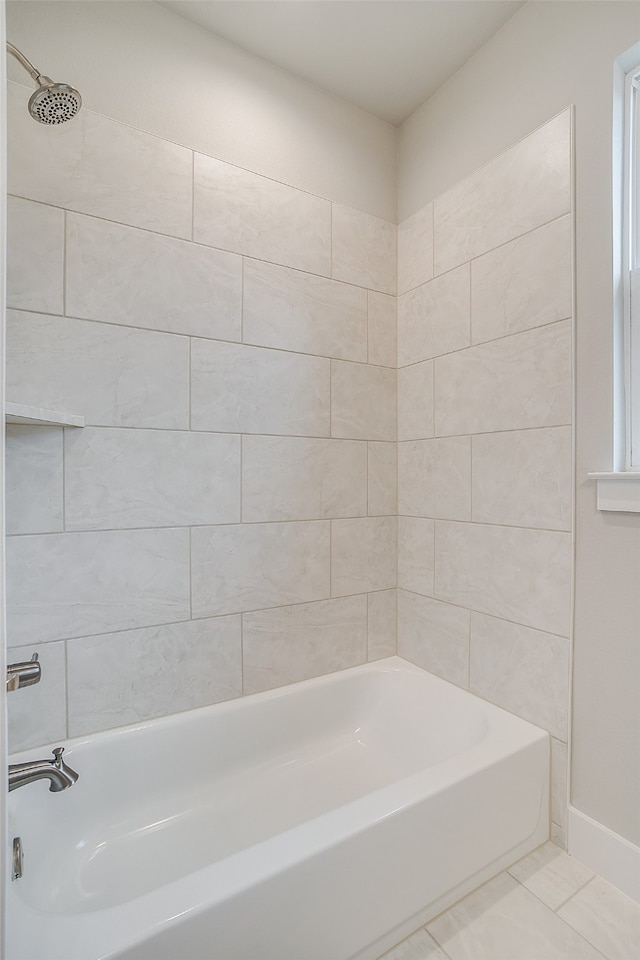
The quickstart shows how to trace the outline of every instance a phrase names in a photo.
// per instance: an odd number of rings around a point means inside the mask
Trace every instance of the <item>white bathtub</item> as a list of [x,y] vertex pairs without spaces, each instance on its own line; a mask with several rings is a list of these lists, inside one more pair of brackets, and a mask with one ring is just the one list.
[[[549,742],[546,733],[395,657],[366,666],[180,715],[68,742],[64,758],[81,776],[76,786],[52,795],[45,780],[9,794],[9,837],[22,836],[25,857],[24,878],[9,884],[7,911],[7,960],[347,960],[371,960],[481,882],[544,841],[548,835]],[[38,748],[11,760],[46,758],[49,748]]]

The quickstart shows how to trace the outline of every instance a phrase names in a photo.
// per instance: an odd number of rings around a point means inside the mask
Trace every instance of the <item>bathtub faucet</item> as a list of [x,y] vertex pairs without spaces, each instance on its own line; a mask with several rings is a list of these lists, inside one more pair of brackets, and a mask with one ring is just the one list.
[[78,779],[79,775],[62,760],[63,747],[58,747],[53,750],[54,759],[14,764],[9,766],[9,791],[40,779],[50,779],[50,792],[59,792],[72,786]]

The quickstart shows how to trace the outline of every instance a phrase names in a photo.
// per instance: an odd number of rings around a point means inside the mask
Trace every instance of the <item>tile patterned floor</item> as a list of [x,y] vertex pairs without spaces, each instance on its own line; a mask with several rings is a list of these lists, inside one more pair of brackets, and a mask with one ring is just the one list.
[[600,878],[552,843],[547,843],[466,897],[387,953],[379,960],[640,960],[640,906]]

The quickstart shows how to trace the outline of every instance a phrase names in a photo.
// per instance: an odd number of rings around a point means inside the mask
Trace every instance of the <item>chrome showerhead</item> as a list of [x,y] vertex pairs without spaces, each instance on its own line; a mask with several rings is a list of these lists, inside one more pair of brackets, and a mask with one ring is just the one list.
[[23,54],[12,44],[7,42],[6,47],[8,52],[15,57],[38,85],[38,89],[33,94],[28,103],[29,112],[33,119],[41,123],[50,124],[59,124],[71,119],[76,115],[82,104],[82,99],[78,91],[66,83],[54,83],[49,77],[43,76]]
[[39,89],[34,92],[29,101],[28,108],[30,114],[36,121],[47,124],[59,124],[71,119],[76,115],[82,104],[82,100],[78,91],[66,83],[54,83],[48,77],[40,76],[38,79]]

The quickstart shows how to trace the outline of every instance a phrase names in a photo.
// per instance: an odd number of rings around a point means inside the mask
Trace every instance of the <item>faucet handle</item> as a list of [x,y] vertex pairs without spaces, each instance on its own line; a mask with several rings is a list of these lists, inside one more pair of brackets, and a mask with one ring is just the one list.
[[61,771],[68,779],[67,787],[73,785],[79,778],[77,772],[67,765],[62,758],[62,753],[63,755],[65,747],[57,747],[53,749],[54,760],[49,762],[57,769]]
[[38,654],[34,653],[31,660],[11,664],[7,665],[7,674],[6,687],[7,691],[11,691],[35,684],[40,681],[42,672]]

